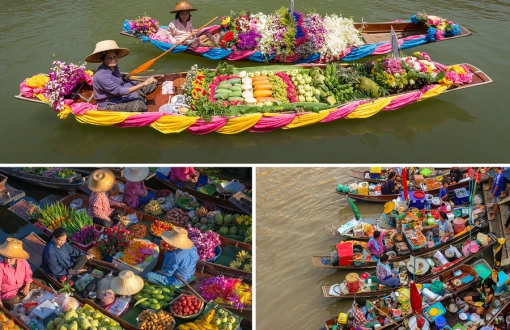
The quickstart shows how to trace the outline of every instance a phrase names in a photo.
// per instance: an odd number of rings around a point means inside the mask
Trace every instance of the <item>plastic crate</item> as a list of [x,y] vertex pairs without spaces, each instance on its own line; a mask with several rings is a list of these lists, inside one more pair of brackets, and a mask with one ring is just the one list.
[[[454,189],[455,200],[455,204],[458,205],[468,203],[469,199],[469,195],[468,191],[464,188]],[[458,195],[462,192],[463,197],[461,197]]]
[[489,265],[484,259],[481,259],[472,264],[473,269],[474,269],[480,278],[485,279],[490,276],[492,272],[491,269],[492,269]]
[[[428,307],[423,313],[423,316],[431,323],[435,321],[435,318],[441,315],[445,315],[446,314],[446,310],[444,306],[440,303],[442,302],[436,302]],[[438,314],[435,316],[431,316],[429,311],[433,308],[437,308],[438,310]]]

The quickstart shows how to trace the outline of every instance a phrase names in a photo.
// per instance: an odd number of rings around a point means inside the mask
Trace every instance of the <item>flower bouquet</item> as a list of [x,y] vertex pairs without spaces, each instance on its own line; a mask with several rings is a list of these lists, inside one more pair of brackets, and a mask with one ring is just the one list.
[[124,228],[117,225],[111,228],[104,229],[103,234],[97,241],[97,247],[100,252],[105,256],[113,256],[127,247],[133,239],[133,234],[128,230]]
[[94,226],[87,225],[80,229],[71,236],[71,241],[73,241],[80,250],[86,251],[96,242],[100,235],[100,232],[94,229]]
[[114,260],[121,262],[129,266],[135,270],[141,273],[149,272],[153,269],[158,258],[159,252],[159,246],[147,240],[139,239],[135,239],[129,243],[128,247],[121,252],[119,252],[114,256]]
[[241,279],[231,278],[220,276],[216,277],[212,277],[204,281],[200,286],[202,292],[201,294],[206,301],[215,300],[213,301],[219,304],[226,304],[242,310],[244,307],[252,305],[252,289],[250,285],[243,283]]
[[73,291],[75,291],[76,290],[72,287],[74,284],[75,283],[71,280],[67,281],[67,277],[62,275],[59,281],[61,283],[62,287],[58,292],[61,293],[66,294],[70,296],[73,296]]
[[216,254],[215,250],[217,246],[221,245],[220,236],[216,233],[212,231],[202,231],[189,225],[185,228],[188,230],[188,236],[197,248],[200,260],[210,260],[215,258]]
[[450,37],[461,33],[461,30],[459,26],[453,22],[442,18],[437,16],[428,15],[424,13],[419,12],[411,17],[411,21],[415,24],[424,23],[428,28],[427,33],[429,40],[433,42],[442,40],[446,37]]
[[135,20],[127,21],[125,24],[125,29],[128,28],[129,33],[139,36],[148,36],[154,33],[157,33],[159,29],[159,25],[158,21],[148,16],[143,16]]

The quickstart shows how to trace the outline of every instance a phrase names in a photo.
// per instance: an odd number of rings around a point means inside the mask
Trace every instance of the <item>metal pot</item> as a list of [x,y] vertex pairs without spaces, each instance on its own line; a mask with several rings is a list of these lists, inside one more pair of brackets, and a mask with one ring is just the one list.
[[236,179],[231,180],[233,181],[228,182],[224,182],[218,185],[217,186],[216,190],[219,194],[226,195],[232,195],[238,192],[242,192],[246,190],[246,187],[242,184]]

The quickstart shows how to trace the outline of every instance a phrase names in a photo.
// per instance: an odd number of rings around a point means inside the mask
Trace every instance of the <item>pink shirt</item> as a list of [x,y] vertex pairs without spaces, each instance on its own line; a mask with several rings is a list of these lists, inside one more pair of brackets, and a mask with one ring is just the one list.
[[22,259],[18,259],[16,263],[16,269],[7,263],[7,260],[3,260],[0,264],[0,290],[1,294],[0,298],[3,300],[9,299],[15,297],[20,288],[25,284],[33,282],[32,275],[32,271],[29,264],[26,260]]
[[376,249],[375,245],[372,239],[370,239],[366,246],[370,250],[373,255],[379,255],[383,253],[384,253],[384,251],[383,238],[385,234],[384,232],[381,232],[379,237],[377,240],[378,245],[378,249]]
[[109,199],[104,192],[98,193],[92,192],[89,198],[89,202],[88,215],[91,217],[95,217],[107,220],[112,220],[108,217],[112,212],[111,206],[120,206],[120,203],[114,201]]
[[130,207],[134,208],[138,208],[139,204],[139,197],[145,196],[144,195],[147,190],[147,189],[144,184],[143,181],[137,182],[133,182],[127,181],[125,185],[123,199],[126,204]]
[[174,44],[182,41],[192,33],[193,29],[192,25],[191,20],[190,20],[186,22],[186,26],[182,25],[179,19],[175,19],[169,23],[168,28],[169,33],[167,35],[169,41]]
[[182,182],[191,179],[191,175],[195,175],[195,171],[193,167],[172,167],[170,175],[170,180],[173,181],[178,181]]

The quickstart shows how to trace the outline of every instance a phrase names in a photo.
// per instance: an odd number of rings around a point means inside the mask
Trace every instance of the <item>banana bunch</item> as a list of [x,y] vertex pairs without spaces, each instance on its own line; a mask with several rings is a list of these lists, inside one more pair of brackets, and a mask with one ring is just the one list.
[[203,319],[199,320],[195,320],[194,322],[187,322],[189,323],[179,325],[177,329],[180,330],[218,330],[218,326],[214,325],[216,324],[211,324],[207,322]]
[[205,207],[202,206],[198,208],[195,211],[195,215],[197,215],[199,217],[205,217],[207,215],[208,211]]
[[150,214],[157,216],[162,214],[163,212],[161,205],[157,200],[151,200],[148,204],[144,206],[144,212]]
[[252,266],[251,262],[249,263],[244,265],[243,270],[248,272],[252,272]]
[[237,259],[236,260],[231,262],[229,265],[229,267],[236,269],[239,269],[241,267],[242,263],[242,262]]
[[247,251],[243,250],[241,251],[239,251],[237,255],[237,260],[238,260],[242,263],[247,260],[251,258],[251,256]]

